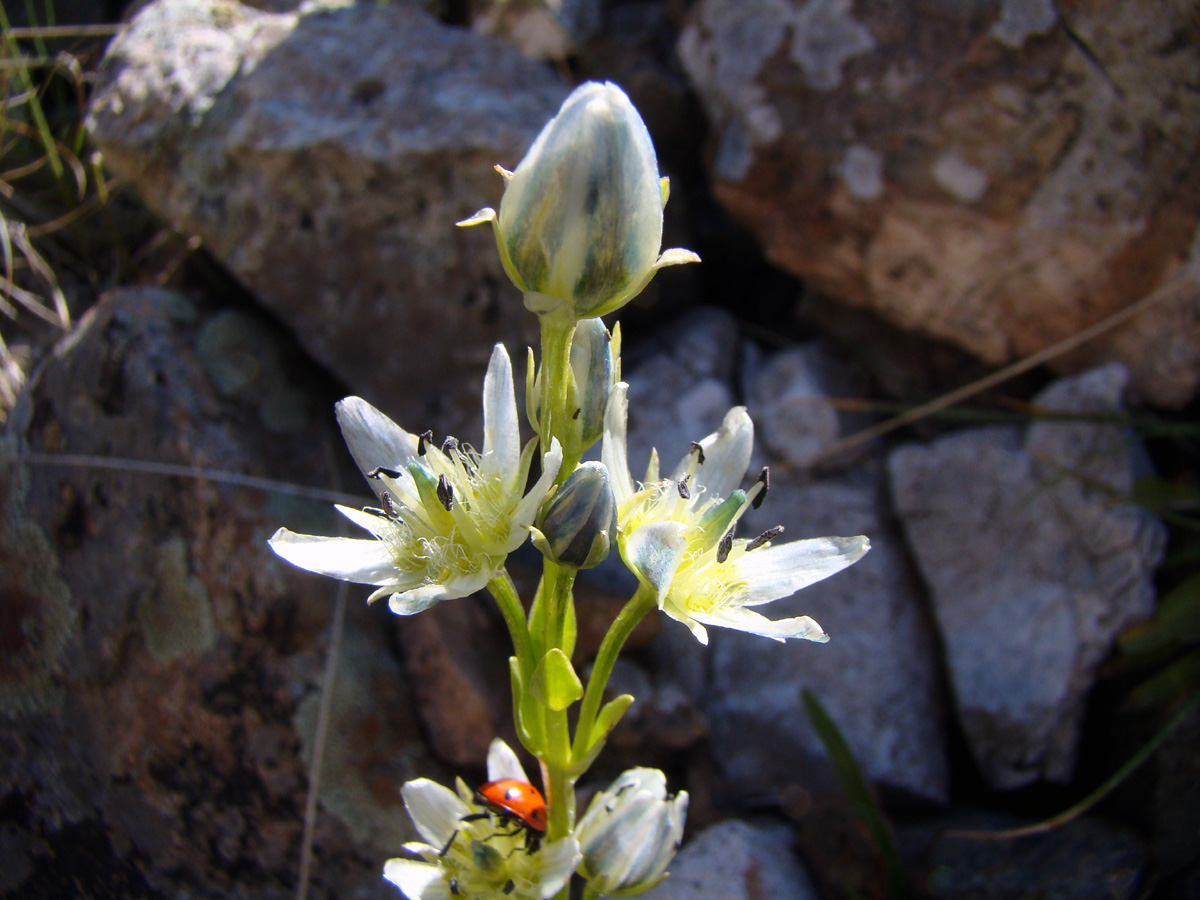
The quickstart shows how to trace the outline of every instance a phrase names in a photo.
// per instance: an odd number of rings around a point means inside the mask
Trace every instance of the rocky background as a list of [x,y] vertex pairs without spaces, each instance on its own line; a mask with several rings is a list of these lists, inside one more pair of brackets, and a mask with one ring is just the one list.
[[[499,266],[490,234],[452,224],[501,196],[493,164],[512,166],[576,81],[593,77],[621,83],[645,116],[672,184],[665,245],[695,248],[704,264],[666,272],[623,314],[634,464],[655,446],[670,460],[742,402],[758,425],[758,462],[772,466],[772,495],[751,524],[797,536],[867,533],[873,552],[846,572],[780,603],[772,615],[812,614],[833,637],[824,647],[717,633],[707,650],[671,621],[650,620],[634,636],[613,685],[638,697],[594,774],[597,785],[626,765],[655,764],[692,797],[688,842],[655,899],[1200,897],[1200,722],[1179,712],[1200,685],[1200,591],[1194,546],[1200,354],[1200,15],[1190,1],[1060,0],[628,0],[372,2],[153,0],[106,13],[126,23],[106,45],[85,99],[89,139],[118,183],[100,239],[147,248],[115,277],[71,282],[77,322],[56,344],[29,339],[27,385],[6,402],[0,468],[0,894],[16,897],[296,897],[322,690],[332,691],[306,891],[311,898],[396,898],[379,870],[412,834],[397,789],[412,776],[480,778],[490,737],[509,734],[504,625],[483,598],[458,601],[405,621],[361,603],[364,595],[281,564],[264,545],[277,526],[330,534],[332,498],[368,496],[335,432],[332,401],[357,392],[412,429],[477,435],[478,386],[495,340],[518,352],[537,332]],[[948,412],[853,447],[844,439],[899,411],[1035,355],[1034,364]],[[588,657],[629,589],[620,567],[602,567],[580,584],[581,656]],[[1155,753],[1102,805],[1025,837],[984,840],[979,833],[1031,825],[1076,803],[1170,725]],[[849,749],[833,755],[805,712],[805,691],[827,710]],[[514,575],[533,579],[536,557],[516,557]],[[844,770],[851,759],[870,789],[856,793]],[[195,251],[168,266],[161,243]]]

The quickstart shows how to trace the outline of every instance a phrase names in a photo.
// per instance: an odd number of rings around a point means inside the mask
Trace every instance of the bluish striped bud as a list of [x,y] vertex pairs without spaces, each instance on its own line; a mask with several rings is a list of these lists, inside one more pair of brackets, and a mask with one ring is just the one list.
[[580,464],[547,503],[539,527],[531,529],[534,543],[543,553],[558,564],[578,569],[592,568],[606,558],[615,539],[617,524],[615,497],[610,484],[607,468],[600,462],[591,461]]
[[531,310],[583,318],[601,316],[624,305],[644,288],[658,267],[699,260],[693,252],[673,249],[660,255],[667,184],[659,175],[654,148],[644,122],[622,89],[611,83],[588,82],[572,91],[556,116],[545,126],[516,170],[509,175],[498,215],[491,209],[482,210],[461,225],[493,221],[502,263]]
[[682,792],[673,798],[667,795],[665,777],[660,770],[636,767],[621,774],[607,790],[595,795],[575,831],[584,858],[579,871],[588,879],[589,887],[597,896],[631,896],[651,889],[666,877],[666,870],[681,842],[688,800],[687,792]]

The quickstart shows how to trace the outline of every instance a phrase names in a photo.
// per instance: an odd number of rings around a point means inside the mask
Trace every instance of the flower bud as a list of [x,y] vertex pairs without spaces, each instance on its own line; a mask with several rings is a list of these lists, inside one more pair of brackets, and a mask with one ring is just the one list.
[[617,522],[615,497],[611,488],[606,467],[600,462],[591,461],[581,464],[564,482],[547,504],[540,527],[532,529],[534,543],[548,557],[561,565],[582,569],[594,567],[607,557],[616,533]]
[[595,796],[575,830],[584,857],[579,871],[589,880],[589,888],[598,895],[631,896],[649,890],[661,882],[682,838],[688,795],[682,791],[673,799],[666,794],[665,777],[660,770],[636,767],[621,774],[607,790]]
[[545,126],[516,170],[509,175],[498,215],[486,208],[459,225],[493,221],[502,263],[515,285],[524,292],[526,305],[537,313],[561,312],[576,319],[599,316],[615,310],[641,292],[658,267],[699,260],[691,251],[670,250],[660,256],[666,184],[659,176],[653,144],[642,119],[624,92],[612,83],[587,82],[571,93],[556,116]]
[[[570,374],[566,402],[570,418],[560,434],[565,454],[571,458],[578,458],[602,436],[608,396],[612,388],[620,379],[620,333],[617,325],[611,335],[599,318],[580,320],[573,334],[569,358]],[[540,427],[540,414],[545,382],[543,371],[539,370],[536,378],[528,378],[526,388],[526,406],[532,427],[537,431]]]

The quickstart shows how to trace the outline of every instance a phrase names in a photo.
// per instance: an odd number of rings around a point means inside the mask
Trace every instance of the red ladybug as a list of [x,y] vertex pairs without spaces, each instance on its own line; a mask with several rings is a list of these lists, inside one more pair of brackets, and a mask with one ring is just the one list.
[[539,790],[532,785],[513,778],[507,778],[483,784],[476,792],[481,802],[497,813],[515,818],[535,832],[544,833],[547,827],[547,813],[545,799]]

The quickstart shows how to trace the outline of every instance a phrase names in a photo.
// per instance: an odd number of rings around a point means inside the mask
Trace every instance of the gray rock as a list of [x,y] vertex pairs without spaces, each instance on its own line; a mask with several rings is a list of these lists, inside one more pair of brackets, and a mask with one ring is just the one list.
[[[1098,818],[1083,818],[1041,834],[1002,841],[961,839],[950,833],[937,837],[928,852],[927,895],[938,900],[1010,900],[1034,897],[1050,900],[1128,900],[1143,895],[1143,880],[1147,864],[1146,852],[1133,835]],[[1009,818],[990,815],[957,816],[950,824],[951,828],[991,831],[1022,825]]]
[[[1046,418],[1025,429],[1002,427],[964,431],[924,446],[902,446],[888,459],[894,502],[931,593],[963,730],[984,777],[997,788],[1016,788],[1040,778],[1062,781],[1071,776],[1087,693],[1117,631],[1151,614],[1154,605],[1153,572],[1164,550],[1165,530],[1157,519],[1120,499],[1130,496],[1139,453],[1119,425]],[[1040,409],[1077,414],[1119,414],[1126,373],[1115,364],[1055,384],[1034,401]]]
[[[843,436],[867,425],[865,417],[838,408],[833,401],[837,397],[855,396],[859,393],[850,368],[834,356],[823,342],[816,341],[778,352],[756,360],[753,354],[745,354],[749,361],[744,375],[746,403],[757,429],[756,435],[768,454],[767,463],[803,467]],[[862,459],[862,453],[841,461],[841,468]]]
[[794,855],[792,832],[784,825],[756,825],[738,820],[727,820],[713,825],[686,843],[672,863],[669,876],[663,884],[642,896],[648,900],[815,900],[817,895],[807,874]]
[[[295,570],[271,555],[265,540],[281,524],[316,533],[336,533],[329,502],[223,481],[201,470],[312,484],[334,480],[340,444],[327,391],[318,390],[295,345],[269,322],[239,311],[217,310],[165,290],[113,291],[88,313],[31,380],[10,417],[5,442],[46,456],[37,464],[7,462],[0,483],[0,577],[6,657],[0,692],[0,791],[6,809],[0,829],[0,852],[25,847],[30,865],[7,872],[6,885],[25,879],[40,894],[126,895],[135,883],[164,896],[285,898],[294,892],[316,712],[337,583]],[[361,602],[367,590],[352,587],[324,769],[316,853],[338,864],[315,867],[310,896],[388,897],[379,863],[413,835],[397,790],[404,777],[437,773],[423,744],[411,693],[378,619]],[[57,453],[103,458],[118,469],[54,460]],[[142,463],[196,469],[196,478],[145,470]],[[104,834],[103,847],[78,855],[81,834]]]
[[781,523],[787,528],[780,541],[827,535],[868,535],[873,548],[861,561],[831,578],[759,610],[771,618],[811,614],[832,637],[824,646],[798,640],[784,644],[713,628],[711,701],[708,706],[715,758],[738,795],[753,801],[775,801],[791,784],[822,792],[836,785],[824,748],[807,720],[800,696],[804,687],[812,690],[834,719],[867,777],[898,798],[927,804],[946,802],[948,786],[943,703],[932,628],[923,611],[902,538],[883,512],[880,477],[865,469],[854,477],[806,484],[774,473],[768,500],[740,531],[745,535]]
[[665,350],[627,365],[623,376],[629,383],[628,447],[630,467],[635,479],[641,480],[652,448],[657,448],[663,470],[669,472],[688,450],[690,442],[699,440],[718,428],[725,414],[736,402],[732,385],[739,343],[736,323],[730,314],[713,309],[700,309],[663,331],[658,340]]
[[709,157],[714,196],[763,246],[767,259],[838,301],[872,311],[900,327],[951,342],[997,366],[1061,341],[1143,298],[1155,297],[1138,315],[1052,364],[1073,372],[1116,359],[1128,365],[1135,397],[1180,408],[1200,390],[1200,246],[1195,242],[1200,193],[1179,190],[1200,176],[1193,151],[1200,134],[1200,97],[1186,85],[1200,63],[1200,45],[1172,39],[1189,28],[1190,6],[1168,4],[1149,22],[1137,4],[1098,0],[1065,11],[1049,0],[930,2],[879,0],[702,0],[690,6],[678,43],[679,58],[712,123]]
[[90,108],[89,127],[111,170],[132,183],[150,206],[182,230],[199,235],[208,249],[292,329],[309,352],[348,384],[416,431],[432,423],[457,434],[478,415],[478,390],[493,342],[504,339],[514,351],[527,341],[535,324],[501,270],[490,228],[457,229],[453,223],[500,199],[501,183],[492,166],[514,167],[566,92],[551,74],[500,42],[441,24],[415,4],[305,5],[299,13],[269,13],[223,0],[158,0],[141,10],[107,51]]

